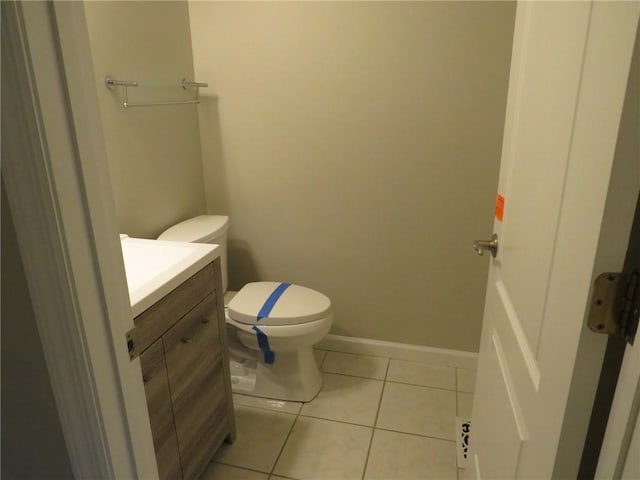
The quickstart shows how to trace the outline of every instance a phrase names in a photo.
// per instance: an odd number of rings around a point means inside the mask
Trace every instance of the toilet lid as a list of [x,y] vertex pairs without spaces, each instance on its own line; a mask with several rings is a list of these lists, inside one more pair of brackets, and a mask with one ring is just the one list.
[[331,307],[331,303],[328,297],[312,289],[296,285],[278,282],[254,282],[246,285],[237,293],[229,303],[227,312],[231,319],[243,324],[272,325],[288,325],[305,323],[324,318],[329,314]]
[[217,215],[201,215],[181,222],[164,231],[158,238],[158,240],[169,241],[194,242],[207,243],[211,240],[218,238],[228,229],[229,223],[229,217]]

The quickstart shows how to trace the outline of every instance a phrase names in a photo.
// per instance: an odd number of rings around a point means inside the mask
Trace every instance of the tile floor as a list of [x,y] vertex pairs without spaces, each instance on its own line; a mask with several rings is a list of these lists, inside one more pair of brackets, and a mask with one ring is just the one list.
[[307,480],[364,480],[457,479],[463,472],[456,467],[455,416],[470,418],[475,373],[469,370],[428,365],[384,358],[323,351],[315,352],[324,377],[323,389],[314,400],[306,404],[268,400],[234,394],[237,429],[237,438],[233,445],[223,444],[201,480],[269,480],[284,479]]

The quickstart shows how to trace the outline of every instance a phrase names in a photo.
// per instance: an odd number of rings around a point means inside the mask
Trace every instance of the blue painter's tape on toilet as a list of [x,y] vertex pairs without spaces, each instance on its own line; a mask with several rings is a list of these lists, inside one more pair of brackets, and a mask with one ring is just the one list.
[[267,335],[256,326],[253,326],[252,329],[256,332],[258,344],[264,356],[264,360],[266,364],[273,364],[275,359],[275,353],[270,349]]
[[258,321],[264,318],[268,317],[271,311],[280,297],[291,284],[282,282],[278,285],[267,299],[256,316]]
[[[268,317],[278,300],[291,284],[282,282],[278,285],[266,300],[257,315],[257,320],[259,321]],[[275,359],[275,353],[269,348],[268,338],[266,334],[256,326],[252,326],[253,330],[256,331],[258,344],[264,356],[264,360],[266,364],[273,364]]]

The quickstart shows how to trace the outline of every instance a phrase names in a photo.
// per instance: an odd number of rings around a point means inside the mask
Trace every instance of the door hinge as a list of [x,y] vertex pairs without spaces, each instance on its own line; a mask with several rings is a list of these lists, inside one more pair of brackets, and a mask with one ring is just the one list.
[[588,327],[595,332],[619,336],[625,339],[632,344],[638,327],[640,307],[640,270],[635,270],[629,274],[616,272],[609,272],[601,274],[595,280],[587,322]]

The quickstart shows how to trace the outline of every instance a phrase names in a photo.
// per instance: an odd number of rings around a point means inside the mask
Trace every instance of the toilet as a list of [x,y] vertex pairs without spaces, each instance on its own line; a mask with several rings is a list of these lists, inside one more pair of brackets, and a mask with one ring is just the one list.
[[221,261],[230,362],[232,388],[234,392],[260,397],[279,400],[309,402],[316,396],[322,385],[322,377],[315,360],[313,346],[327,335],[333,322],[333,312],[330,299],[321,293],[305,287],[284,282],[265,281],[249,283],[236,292],[228,292],[227,251],[227,232],[230,219],[226,216],[202,215],[174,225],[159,236],[157,240],[219,244],[221,251]]

